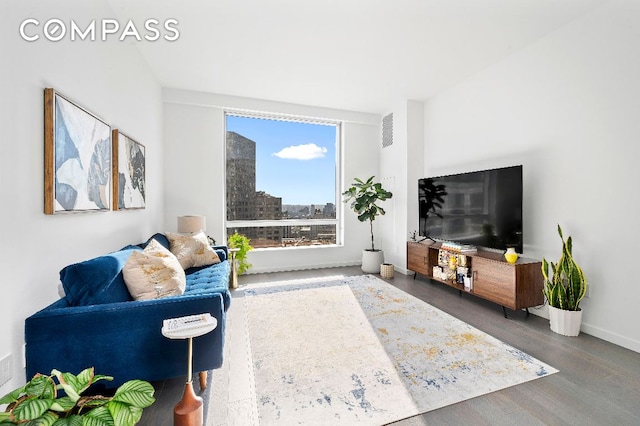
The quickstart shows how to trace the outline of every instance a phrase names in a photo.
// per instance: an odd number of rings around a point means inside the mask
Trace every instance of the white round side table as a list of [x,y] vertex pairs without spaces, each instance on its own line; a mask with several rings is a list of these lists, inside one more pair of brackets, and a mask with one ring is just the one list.
[[192,343],[193,338],[201,336],[214,330],[217,326],[217,320],[208,313],[193,315],[182,317],[163,320],[162,335],[170,339],[188,339],[188,355],[187,380],[182,400],[175,405],[174,410],[174,426],[202,426],[203,422],[203,402],[202,398],[196,395],[193,389],[192,378],[192,352],[193,348]]

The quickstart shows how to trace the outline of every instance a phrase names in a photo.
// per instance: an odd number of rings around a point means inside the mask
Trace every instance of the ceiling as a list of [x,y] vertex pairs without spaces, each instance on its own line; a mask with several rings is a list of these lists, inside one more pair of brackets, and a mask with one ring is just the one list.
[[135,42],[162,86],[191,90],[382,114],[387,113],[396,101],[424,100],[501,60],[591,10],[605,0],[181,0],[108,0],[120,21],[131,19],[138,23],[150,18],[178,20],[179,38],[175,41]]

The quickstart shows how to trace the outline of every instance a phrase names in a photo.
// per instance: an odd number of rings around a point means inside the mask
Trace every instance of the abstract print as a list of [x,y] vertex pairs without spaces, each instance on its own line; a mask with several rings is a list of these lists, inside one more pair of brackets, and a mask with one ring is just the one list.
[[145,208],[146,202],[145,161],[145,147],[117,130],[114,130],[113,134],[114,140],[117,140],[118,163],[117,186],[117,202],[118,209],[140,209]]
[[54,101],[55,116],[54,123],[54,185],[55,195],[54,212],[75,211],[106,210],[110,208],[111,146],[111,134],[109,126],[92,115],[67,100],[56,93]]

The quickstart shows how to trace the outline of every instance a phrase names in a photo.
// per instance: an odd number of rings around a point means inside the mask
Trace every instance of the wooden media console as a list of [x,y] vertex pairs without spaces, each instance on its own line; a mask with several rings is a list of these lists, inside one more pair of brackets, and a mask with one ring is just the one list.
[[544,297],[542,292],[543,280],[540,261],[520,257],[515,264],[511,264],[506,261],[501,253],[479,249],[472,253],[460,253],[448,252],[452,255],[463,256],[471,278],[472,284],[469,289],[463,284],[456,282],[456,278],[445,278],[434,275],[434,267],[446,268],[439,259],[441,248],[441,243],[421,242],[407,242],[407,269],[414,271],[414,279],[418,273],[436,281],[455,288],[462,292],[468,293],[490,301],[502,306],[506,318],[506,308],[514,310],[526,309],[528,314],[528,308],[544,304]]

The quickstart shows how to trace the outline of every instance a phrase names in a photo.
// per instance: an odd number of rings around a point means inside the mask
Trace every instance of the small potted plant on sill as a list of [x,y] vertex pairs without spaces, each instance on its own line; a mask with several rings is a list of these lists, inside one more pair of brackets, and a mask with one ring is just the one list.
[[367,180],[363,181],[355,177],[353,185],[343,193],[345,203],[351,201],[350,207],[358,216],[358,220],[362,222],[368,221],[370,225],[371,241],[371,248],[363,250],[362,261],[362,271],[368,273],[379,273],[381,265],[384,261],[384,256],[382,250],[376,249],[374,243],[373,222],[377,216],[385,214],[385,210],[376,203],[392,198],[392,193],[384,189],[381,183],[374,181],[374,175]]
[[82,395],[91,385],[100,380],[113,380],[111,376],[95,375],[93,368],[89,368],[76,375],[53,370],[50,375],[37,374],[23,386],[11,392],[0,399],[0,405],[7,404],[6,410],[0,413],[0,425],[6,425],[81,426],[85,425],[100,426],[133,426],[141,419],[143,409],[155,403],[154,389],[150,383],[140,380],[132,380],[124,383],[116,390],[113,396],[91,395]]
[[[574,259],[572,253],[572,239],[570,235],[565,241],[560,225],[558,225],[558,233],[563,243],[561,256],[557,263],[549,262],[543,258],[542,263],[542,271],[544,279],[543,292],[549,304],[550,329],[556,333],[568,336],[577,336],[580,331],[582,311],[579,305],[581,300],[585,297],[588,284],[583,272]],[[549,278],[549,265],[553,274]]]

